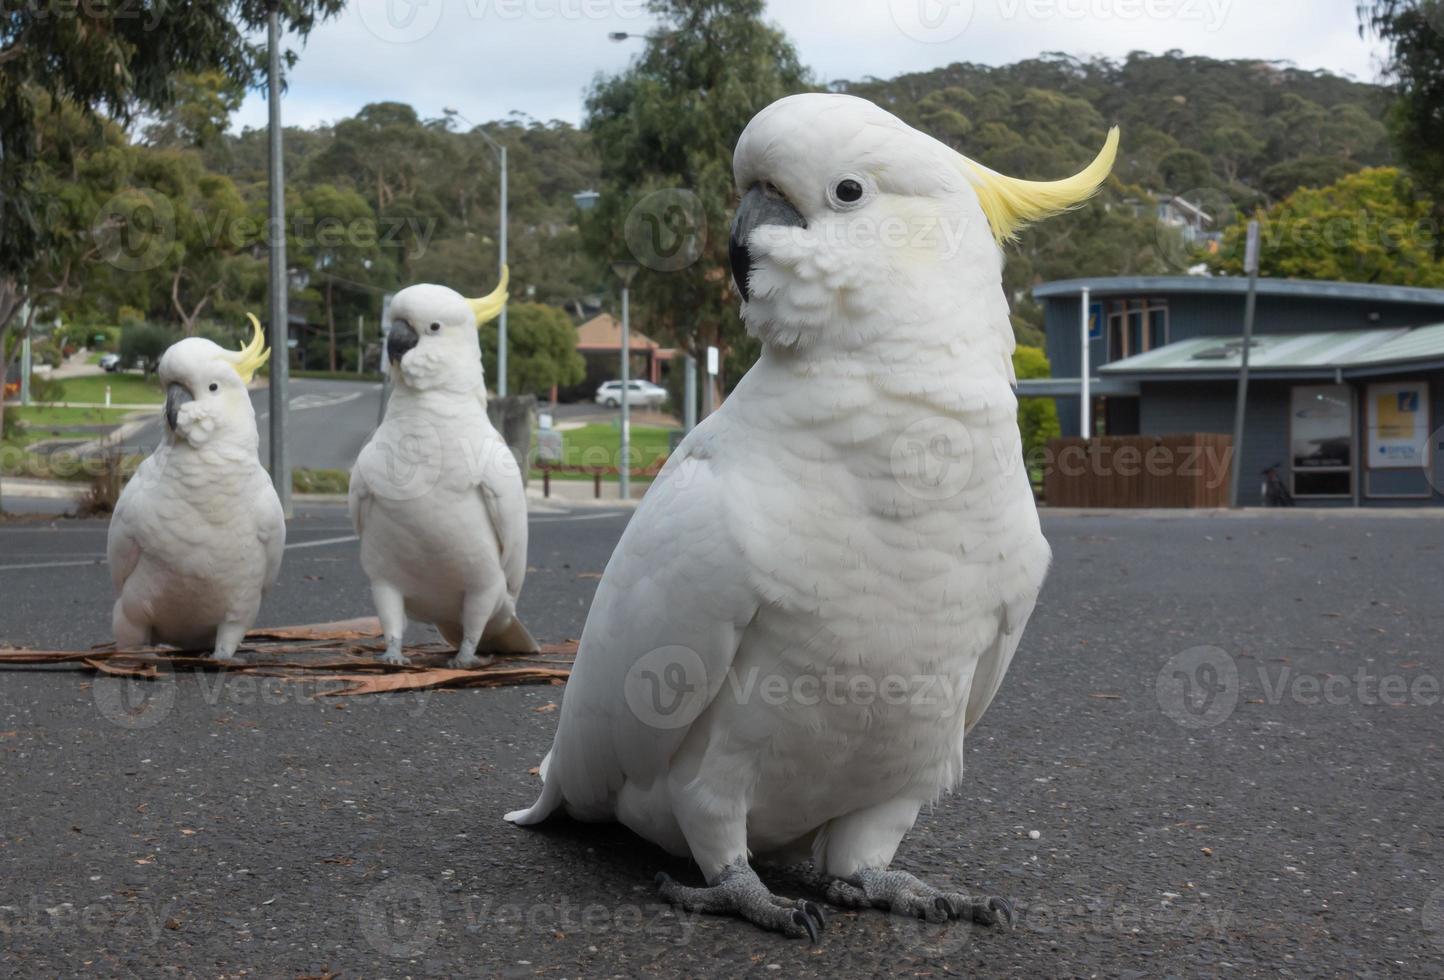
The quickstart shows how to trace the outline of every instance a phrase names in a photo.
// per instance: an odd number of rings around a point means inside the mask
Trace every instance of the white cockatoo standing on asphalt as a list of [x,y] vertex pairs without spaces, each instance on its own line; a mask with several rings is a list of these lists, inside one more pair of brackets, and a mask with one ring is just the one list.
[[122,649],[164,643],[188,649],[210,648],[215,659],[230,660],[257,616],[263,594],[275,583],[281,565],[286,533],[283,510],[269,477],[259,462],[256,420],[246,385],[269,357],[259,323],[252,316],[253,338],[241,351],[228,351],[204,338],[186,338],[167,349],[160,362],[157,375],[166,392],[163,441],[138,469],[121,494],[110,524],[107,553],[116,595],[112,626],[115,643]]
[[516,615],[516,603],[525,577],[528,533],[525,493],[517,461],[488,418],[478,329],[501,313],[507,299],[505,274],[495,292],[472,301],[441,285],[417,284],[397,293],[390,306],[386,345],[393,387],[384,420],[360,454],[350,477],[349,507],[387,646],[384,661],[405,664],[402,643],[408,615],[435,624],[446,641],[458,647],[452,666],[469,667],[484,663],[476,651],[533,652],[538,646]]
[[748,863],[750,855],[782,862],[809,859],[831,903],[889,908],[911,915],[1012,924],[1007,901],[942,891],[888,865],[922,808],[959,783],[965,735],[992,702],[1030,616],[1050,562],[1022,455],[1011,361],[1014,339],[1002,282],[1003,244],[1026,222],[1080,204],[1105,180],[1117,150],[1117,131],[1087,170],[1063,182],[1030,182],[997,175],[861,98],[809,93],[779,100],[752,119],[734,151],[734,176],[742,197],[729,249],[746,327],[763,345],[762,355],[721,408],[684,439],[631,519],[595,594],[536,803],[507,819],[530,825],[561,809],[582,820],[616,820],[675,854],[694,857],[708,885],[697,889],[661,877],[663,896],[689,910],[737,914],[765,928],[815,937],[823,917],[814,903],[774,897]]

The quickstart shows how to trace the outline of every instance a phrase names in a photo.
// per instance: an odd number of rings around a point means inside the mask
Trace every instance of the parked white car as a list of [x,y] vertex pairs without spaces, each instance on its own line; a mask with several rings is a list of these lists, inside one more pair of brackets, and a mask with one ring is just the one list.
[[109,373],[114,373],[120,370],[121,366],[121,359],[119,354],[113,353],[106,353],[99,359],[99,366],[105,371]]
[[[658,408],[667,400],[668,394],[666,389],[647,381],[636,380],[628,382],[628,406]],[[618,380],[604,382],[598,389],[594,399],[596,403],[611,408],[617,407],[621,404],[622,390],[622,382]]]

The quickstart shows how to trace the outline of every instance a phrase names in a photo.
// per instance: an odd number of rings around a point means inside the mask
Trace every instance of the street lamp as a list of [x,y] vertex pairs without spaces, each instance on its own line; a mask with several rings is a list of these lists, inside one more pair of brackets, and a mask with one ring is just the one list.
[[285,437],[288,406],[289,361],[288,314],[288,274],[286,258],[284,173],[283,166],[281,105],[282,88],[280,42],[279,4],[272,4],[268,16],[269,182],[270,233],[269,238],[270,345],[271,349],[269,393],[269,450],[271,477],[285,517],[292,517],[291,472]]
[[622,283],[622,308],[621,357],[620,438],[619,491],[621,499],[630,501],[630,432],[629,428],[630,374],[630,355],[629,286],[639,269],[638,263],[631,261],[617,261],[610,266]]
[[608,34],[609,40],[616,43],[624,42],[631,39],[646,40],[660,40],[672,37],[675,32],[665,31],[648,34],[641,34],[616,31]]
[[[449,116],[455,116],[472,125],[474,133],[480,136],[498,155],[500,171],[499,275],[505,274],[508,260],[508,167],[507,148],[495,140],[454,108],[444,108],[443,112]],[[503,306],[498,322],[498,354],[496,389],[498,397],[507,397],[508,319],[507,307]]]

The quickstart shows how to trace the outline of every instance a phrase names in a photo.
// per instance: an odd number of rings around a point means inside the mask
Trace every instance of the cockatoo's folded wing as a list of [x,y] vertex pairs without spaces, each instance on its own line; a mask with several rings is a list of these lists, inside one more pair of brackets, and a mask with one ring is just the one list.
[[497,541],[508,593],[514,598],[519,594],[525,577],[527,565],[528,517],[525,490],[515,458],[505,443],[497,439],[483,458],[486,462],[478,488]]
[[138,564],[141,556],[141,549],[136,509],[146,506],[140,488],[151,461],[148,457],[142,464],[140,470],[125,486],[118,500],[109,525],[107,545],[107,557],[113,586],[117,593],[122,591],[126,582]]
[[663,777],[691,727],[721,690],[744,633],[760,606],[740,522],[753,504],[749,489],[724,474],[707,451],[723,420],[714,416],[714,424],[697,429],[670,460],[632,518],[602,577],[582,639],[574,671],[566,687],[556,739],[543,771],[544,793],[530,809],[507,815],[517,823],[538,823],[563,803],[580,819],[612,818],[616,794],[625,780],[641,790]]
[[367,454],[372,452],[372,443],[368,442],[363,448],[350,473],[348,488],[348,512],[353,528],[358,536],[364,536],[364,528],[371,498],[371,491],[364,475]]
[[1036,593],[1030,593],[1000,608],[997,637],[992,646],[982,652],[972,680],[965,715],[965,731],[970,731],[981,718],[999,689],[1021,640],[1024,630],[1036,603]]
[[285,515],[277,494],[268,482],[261,482],[257,506],[262,510],[258,526],[258,537],[266,555],[266,573],[262,591],[268,590],[278,579],[284,556],[286,534]]

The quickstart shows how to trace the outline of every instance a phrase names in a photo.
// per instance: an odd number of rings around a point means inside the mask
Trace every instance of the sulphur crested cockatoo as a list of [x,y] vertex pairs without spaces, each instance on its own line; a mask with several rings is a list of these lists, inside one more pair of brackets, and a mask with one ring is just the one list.
[[497,290],[484,299],[468,300],[449,288],[425,283],[397,292],[390,307],[386,346],[394,385],[383,422],[361,452],[351,474],[349,501],[351,518],[361,541],[361,562],[368,575],[386,643],[385,662],[406,663],[402,643],[408,615],[435,624],[445,639],[458,648],[451,665],[470,668],[483,662],[476,651],[535,652],[537,644],[516,615],[516,602],[525,576],[528,532],[525,494],[517,461],[488,418],[477,328],[499,314],[507,299],[505,275]]
[[1012,923],[1008,902],[942,891],[888,865],[922,808],[958,784],[966,734],[993,700],[1032,611],[1050,561],[1022,457],[1010,355],[1015,345],[1002,283],[1003,244],[1022,224],[1083,202],[1108,175],[1117,148],[1116,130],[1092,165],[1074,178],[1049,184],[1010,179],[985,168],[862,99],[828,93],[780,99],[753,118],[734,151],[734,176],[741,198],[729,249],[747,330],[762,343],[762,355],[724,404],[681,443],[632,518],[597,588],[535,804],[507,819],[532,825],[561,808],[582,820],[616,820],[671,852],[695,858],[709,887],[691,888],[661,877],[663,896],[689,910],[730,913],[790,935],[815,935],[823,920],[815,904],[772,896],[749,865],[749,855],[781,861],[810,860],[830,902],[890,908],[912,916]]
[[187,338],[169,347],[159,363],[158,376],[166,392],[163,441],[123,489],[111,521],[106,551],[117,596],[111,624],[116,645],[123,649],[162,643],[189,649],[210,648],[215,659],[230,660],[257,616],[262,597],[279,575],[286,534],[283,510],[269,477],[258,460],[258,433],[247,384],[268,357],[259,323],[252,317],[253,339],[242,351],[228,351],[204,338]]

